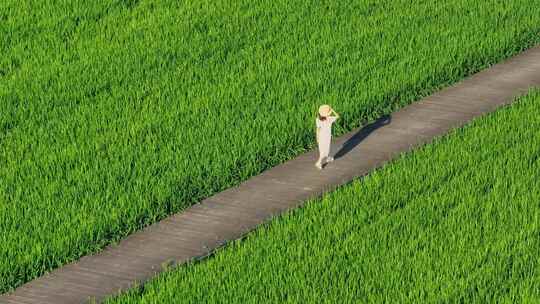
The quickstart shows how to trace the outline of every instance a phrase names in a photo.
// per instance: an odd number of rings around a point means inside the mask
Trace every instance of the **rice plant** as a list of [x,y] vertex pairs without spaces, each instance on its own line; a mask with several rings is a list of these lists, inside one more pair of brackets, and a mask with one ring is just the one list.
[[494,0],[383,1],[375,0],[333,1],[118,0],[74,1],[0,0],[0,292],[4,292],[66,263],[93,252],[137,230],[210,195],[237,184],[314,146],[313,115],[319,103],[330,103],[344,116],[336,127],[336,136],[414,101],[479,70],[540,42],[540,7],[535,0],[498,1]]

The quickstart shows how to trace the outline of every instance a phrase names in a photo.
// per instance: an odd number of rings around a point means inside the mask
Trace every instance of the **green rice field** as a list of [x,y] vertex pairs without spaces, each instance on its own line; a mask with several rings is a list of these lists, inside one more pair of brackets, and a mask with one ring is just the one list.
[[403,0],[303,1],[292,0],[254,1],[199,0],[195,1],[135,0],[58,1],[50,0],[5,0],[0,4],[0,294],[81,256],[95,252],[137,230],[206,197],[241,182],[314,146],[313,117],[319,103],[329,103],[343,116],[335,129],[337,136],[402,106],[540,42],[540,6],[536,0],[485,0],[407,1]]
[[251,233],[243,240],[233,242],[206,260],[192,263],[162,274],[142,287],[108,300],[108,304],[150,303],[537,303],[540,299],[540,161],[540,90],[521,98],[512,105],[480,119],[386,165],[362,179],[357,180],[274,220]]

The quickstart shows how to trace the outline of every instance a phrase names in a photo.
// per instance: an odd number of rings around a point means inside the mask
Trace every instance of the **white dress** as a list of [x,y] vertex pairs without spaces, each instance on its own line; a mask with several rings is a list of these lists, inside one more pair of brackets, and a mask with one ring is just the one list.
[[336,117],[329,116],[323,121],[319,120],[319,118],[316,118],[316,126],[319,131],[319,139],[318,144],[320,156],[321,160],[322,159],[329,156],[331,140],[331,128],[332,124],[336,121]]

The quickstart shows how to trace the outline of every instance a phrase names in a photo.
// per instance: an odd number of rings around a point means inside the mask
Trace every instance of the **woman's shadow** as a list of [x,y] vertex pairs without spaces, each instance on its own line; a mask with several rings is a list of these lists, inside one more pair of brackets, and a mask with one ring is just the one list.
[[391,115],[384,115],[372,123],[367,125],[361,129],[344,143],[343,143],[341,147],[334,155],[334,159],[338,159],[345,155],[357,146],[357,145],[374,131],[383,126],[388,125],[391,121]]

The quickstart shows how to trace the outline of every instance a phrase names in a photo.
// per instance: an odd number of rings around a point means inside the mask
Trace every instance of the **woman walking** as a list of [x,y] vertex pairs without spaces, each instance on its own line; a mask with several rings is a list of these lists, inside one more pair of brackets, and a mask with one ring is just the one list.
[[[318,145],[319,151],[319,158],[315,165],[318,169],[322,169],[323,162],[328,163],[333,161],[333,157],[329,156],[331,140],[331,126],[339,117],[338,113],[337,113],[328,105],[321,105],[319,108],[318,116],[316,119],[316,137]],[[331,116],[332,113],[335,116]]]

